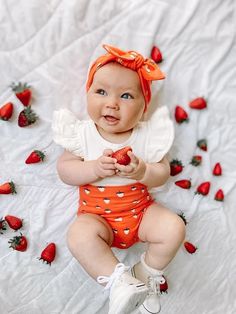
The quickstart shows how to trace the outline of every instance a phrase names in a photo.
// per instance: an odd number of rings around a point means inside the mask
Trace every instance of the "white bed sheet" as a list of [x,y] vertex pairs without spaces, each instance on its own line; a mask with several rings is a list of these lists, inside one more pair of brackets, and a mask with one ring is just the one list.
[[[151,112],[155,110],[156,104],[168,106],[173,118],[175,105],[179,104],[186,109],[190,117],[189,123],[175,124],[176,138],[170,153],[170,158],[180,158],[185,165],[184,170],[178,177],[171,177],[168,183],[154,193],[161,202],[176,212],[183,211],[188,221],[186,239],[198,246],[197,254],[190,255],[182,247],[168,269],[167,274],[169,286],[168,294],[162,297],[162,314],[232,314],[236,312],[236,252],[235,248],[236,232],[235,196],[236,112],[235,100],[236,86],[236,6],[234,1],[179,0],[122,0],[79,0],[18,1],[6,0],[0,2],[0,67],[1,71],[0,90],[0,105],[12,100],[15,107],[14,115],[10,122],[0,121],[0,183],[11,180],[15,182],[18,194],[14,195],[0,195],[0,217],[10,214],[24,218],[23,233],[27,236],[29,243],[28,251],[21,253],[9,249],[7,242],[13,234],[9,229],[0,236],[0,313],[23,314],[105,314],[108,310],[107,294],[88,277],[67,249],[65,236],[68,226],[74,219],[77,207],[77,190],[63,184],[56,174],[56,161],[62,149],[52,142],[51,124],[52,112],[56,109],[65,107],[78,114],[79,119],[86,118],[85,93],[85,83],[87,70],[90,63],[102,50],[101,43],[113,44],[125,49],[135,49],[148,56],[153,45],[159,45],[164,57],[161,67],[168,78],[155,86]],[[17,115],[23,107],[13,94],[9,86],[12,81],[28,82],[33,87],[33,107],[39,117],[38,123],[22,129],[17,126]],[[58,248],[56,259],[50,267],[36,259],[48,242],[55,242]],[[142,243],[127,250],[115,251],[120,260],[130,264],[137,262],[144,247]],[[196,141],[201,138],[208,138],[208,152],[201,152],[203,159],[202,167],[195,168],[189,164],[191,157],[200,152],[196,147]],[[45,163],[28,166],[23,162],[32,149],[45,150],[46,158]],[[202,95],[209,101],[207,111],[193,111],[188,106],[189,100]],[[193,194],[197,185],[204,181],[211,181],[212,186],[209,195],[205,197]],[[191,178],[193,189],[185,191],[177,187],[173,182],[178,179]],[[224,171],[222,177],[213,177],[212,168],[216,162],[220,162]],[[221,187],[226,195],[223,203],[214,201],[214,192]]]

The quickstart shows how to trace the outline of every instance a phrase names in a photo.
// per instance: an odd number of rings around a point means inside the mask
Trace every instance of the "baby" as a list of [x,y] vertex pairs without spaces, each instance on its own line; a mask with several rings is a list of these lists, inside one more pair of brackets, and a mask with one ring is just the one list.
[[[164,75],[156,64],[151,60],[134,51],[126,52],[108,45],[103,45],[107,53],[99,57],[90,68],[87,83],[87,109],[90,120],[80,121],[70,111],[63,109],[55,112],[53,121],[54,141],[65,148],[57,163],[58,174],[64,183],[79,187],[80,196],[78,214],[68,231],[67,240],[70,251],[90,276],[110,291],[109,314],[129,314],[139,307],[140,313],[156,313],[160,312],[159,289],[160,283],[164,283],[163,273],[166,267],[175,256],[185,237],[185,225],[179,216],[153,199],[149,192],[151,188],[163,185],[169,177],[170,170],[166,155],[172,144],[174,135],[173,126],[166,107],[159,108],[148,121],[141,121],[151,99],[151,81],[164,79]],[[141,261],[132,267],[131,272],[129,267],[118,261],[111,248],[127,249],[139,241],[147,243],[147,250],[141,256]],[[131,161],[128,165],[119,164],[113,153],[126,146],[133,148],[127,153]]]

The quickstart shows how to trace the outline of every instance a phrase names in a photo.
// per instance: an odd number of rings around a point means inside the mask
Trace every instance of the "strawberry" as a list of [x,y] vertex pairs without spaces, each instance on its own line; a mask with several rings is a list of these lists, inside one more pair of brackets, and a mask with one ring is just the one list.
[[127,153],[129,152],[127,151],[132,151],[132,148],[129,146],[125,146],[127,147],[124,147],[116,151],[112,154],[112,158],[115,158],[119,164],[123,165],[127,165],[129,164],[131,160]]
[[202,183],[197,187],[197,191],[194,193],[199,194],[206,196],[209,192],[211,183],[210,185],[210,182],[204,182]]
[[38,150],[34,150],[34,151],[30,153],[30,154],[25,161],[26,164],[38,163],[44,160],[45,154],[42,152]]
[[165,280],[165,282],[164,283],[160,283],[160,293],[167,293],[168,288],[168,284],[167,280],[165,276],[163,276]]
[[14,229],[16,231],[22,227],[22,219],[19,218],[15,216],[7,215],[6,217],[5,215],[5,220],[8,224],[10,228]]
[[222,169],[220,163],[216,163],[213,169],[213,175],[217,176],[221,176],[222,174]]
[[21,111],[18,117],[18,125],[21,127],[25,127],[32,124],[36,122],[37,118],[36,114],[32,110],[30,106],[28,106],[28,107]]
[[10,102],[7,103],[0,108],[0,118],[3,120],[7,121],[12,117],[13,111],[13,104]]
[[12,181],[8,182],[7,182],[1,185],[0,186],[0,194],[16,194],[15,185]]
[[184,122],[188,122],[189,118],[188,120],[188,115],[187,113],[181,106],[177,105],[175,109],[175,118],[176,122],[180,124]]
[[191,161],[190,164],[194,166],[199,166],[201,164],[202,160],[202,156],[198,155],[194,155],[196,156],[193,156]]
[[186,226],[188,222],[187,221],[185,216],[183,212],[182,211],[177,215],[181,218],[182,218],[183,221]]
[[197,145],[201,150],[206,151],[207,151],[207,141],[204,139],[199,140],[197,141]]
[[199,97],[193,100],[189,103],[189,107],[193,109],[201,110],[206,108],[207,107],[207,103],[206,101],[203,97]]
[[170,163],[170,175],[173,176],[174,176],[180,173],[181,171],[182,173],[183,167],[182,163],[181,161],[177,159],[173,159]]
[[8,247],[15,249],[13,250],[22,251],[26,251],[27,247],[27,240],[25,236],[20,233],[20,236],[16,236],[9,240],[8,243],[11,245]]
[[191,187],[191,182],[190,180],[182,179],[184,180],[179,180],[175,182],[176,185],[184,189],[190,189]]
[[56,252],[56,247],[55,243],[51,243],[47,245],[45,249],[41,252],[41,257],[38,259],[40,260],[42,259],[44,263],[45,261],[47,264],[51,264],[55,258]]
[[157,46],[153,46],[151,53],[151,57],[152,59],[155,63],[159,63],[163,61],[162,54],[160,50]]
[[3,232],[1,231],[6,230],[6,223],[4,219],[0,218],[0,234],[3,234]]
[[184,246],[188,253],[192,254],[196,252],[197,248],[196,246],[189,242],[185,241],[184,244]]
[[30,86],[25,83],[24,84],[20,82],[18,84],[12,83],[11,86],[12,90],[14,91],[17,98],[21,101],[24,106],[28,106],[30,102],[32,94],[30,88]]
[[221,203],[224,199],[224,194],[222,189],[219,189],[216,193],[214,199],[217,201],[221,201]]

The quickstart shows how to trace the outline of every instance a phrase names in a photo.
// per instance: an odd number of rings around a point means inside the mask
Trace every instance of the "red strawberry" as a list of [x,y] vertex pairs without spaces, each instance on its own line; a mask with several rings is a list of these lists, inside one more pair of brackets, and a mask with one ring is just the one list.
[[11,245],[8,247],[15,249],[13,250],[22,251],[26,251],[27,247],[27,241],[26,237],[21,234],[19,235],[21,236],[16,236],[9,240],[8,243]]
[[194,193],[199,194],[204,195],[204,196],[208,194],[210,189],[210,182],[205,182],[201,183],[197,188],[197,191]]
[[191,182],[190,180],[182,179],[184,180],[179,180],[175,182],[176,185],[184,189],[190,189],[191,187]]
[[56,252],[56,247],[55,243],[51,243],[47,245],[45,249],[41,252],[41,257],[38,259],[42,260],[41,259],[48,264],[51,264],[55,258]]
[[25,83],[24,84],[20,82],[18,84],[12,83],[11,86],[12,90],[14,91],[17,98],[21,101],[24,106],[28,106],[30,102],[32,94],[31,93],[30,86]]
[[162,54],[160,50],[157,46],[153,46],[151,53],[151,57],[152,59],[155,63],[159,63],[162,62],[163,58],[162,59]]
[[201,150],[206,151],[207,151],[207,141],[204,139],[202,139],[198,141],[197,144],[197,145]]
[[167,280],[165,276],[163,276],[165,280],[165,282],[160,284],[160,293],[167,293],[168,288],[168,284]]
[[5,220],[8,224],[10,228],[14,229],[15,231],[21,228],[22,226],[22,219],[19,218],[15,216],[7,215],[6,217],[5,215]]
[[196,252],[197,248],[196,246],[189,242],[185,241],[184,243],[185,249],[186,249],[188,253],[192,254]]
[[214,199],[217,201],[221,201],[221,203],[224,199],[224,194],[222,189],[219,189],[216,193]]
[[11,181],[9,182],[7,182],[1,185],[0,186],[0,194],[16,194],[15,186],[13,182]]
[[180,173],[181,171],[182,173],[183,167],[182,163],[181,161],[177,159],[173,159],[170,163],[170,175],[173,176],[174,176]]
[[30,154],[25,161],[26,165],[27,164],[37,163],[40,162],[44,160],[45,154],[42,152],[38,150],[34,150],[34,151],[30,153]]
[[36,114],[32,110],[30,106],[28,106],[28,107],[21,111],[18,117],[18,125],[21,127],[25,127],[32,124],[36,122],[37,118]]
[[132,151],[132,148],[129,146],[125,146],[127,147],[124,147],[116,151],[112,154],[112,158],[115,158],[119,164],[123,165],[127,165],[129,164],[131,160],[129,156],[127,155],[128,151]]
[[215,165],[212,174],[213,172],[213,175],[217,176],[221,176],[222,174],[222,169],[220,163],[216,163]]
[[3,234],[3,232],[1,231],[6,230],[6,223],[4,219],[0,218],[0,234]]
[[13,111],[13,104],[10,102],[7,103],[0,108],[0,117],[1,119],[6,121],[10,119],[12,117]]
[[181,218],[182,218],[183,221],[186,226],[188,222],[187,221],[185,216],[183,212],[182,211],[177,215]]
[[176,106],[175,111],[175,116],[176,122],[180,124],[184,122],[188,122],[189,118],[188,120],[188,115],[186,111],[180,106],[178,106],[180,105]]
[[202,160],[202,156],[198,155],[194,155],[196,156],[193,156],[191,161],[190,164],[194,166],[199,166],[201,164]]
[[207,106],[206,100],[203,97],[199,97],[193,100],[189,103],[189,107],[193,109],[201,110],[206,108]]

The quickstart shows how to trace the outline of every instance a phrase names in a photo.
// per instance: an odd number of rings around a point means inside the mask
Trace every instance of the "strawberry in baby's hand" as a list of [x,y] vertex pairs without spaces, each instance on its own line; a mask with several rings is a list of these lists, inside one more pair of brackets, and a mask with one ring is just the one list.
[[216,163],[213,169],[213,175],[217,176],[221,176],[222,174],[222,169],[220,163]]
[[0,185],[0,194],[16,194],[15,186],[13,182],[11,181],[9,182],[5,182],[4,184]]
[[9,227],[16,231],[21,228],[23,224],[21,223],[23,222],[22,219],[19,218],[15,216],[7,215],[5,217],[5,221],[8,223]]
[[125,166],[129,164],[131,160],[127,153],[130,151],[132,152],[132,148],[129,146],[125,146],[127,147],[124,147],[116,151],[112,154],[112,158],[114,158],[118,161],[116,162],[122,165],[126,165]]
[[224,194],[222,189],[219,189],[216,193],[214,199],[217,201],[223,202],[224,198]]
[[0,218],[0,234],[4,234],[3,233],[2,231],[6,230],[6,223],[4,219]]
[[189,118],[188,120],[188,115],[186,111],[180,106],[178,106],[180,105],[176,106],[175,111],[175,118],[176,122],[180,124],[184,122],[188,122]]
[[41,252],[41,258],[40,256],[39,260],[43,260],[43,262],[47,262],[46,263],[51,265],[51,264],[55,258],[56,252],[56,247],[55,243],[51,243],[47,245],[45,249]]
[[25,83],[24,84],[20,82],[18,84],[12,83],[11,86],[12,90],[14,91],[17,98],[21,101],[24,106],[28,106],[30,102],[32,94],[30,88],[30,86]]
[[37,118],[36,114],[34,112],[29,105],[28,107],[21,111],[18,117],[18,125],[21,127],[25,127],[30,125],[36,122]]
[[189,103],[189,107],[193,109],[201,110],[206,108],[207,107],[207,103],[206,101],[203,97],[199,97],[193,100]]
[[155,63],[159,63],[162,62],[163,58],[162,59],[162,54],[160,50],[157,46],[153,46],[151,53],[151,57],[152,59]]
[[196,252],[197,248],[196,246],[189,242],[185,241],[184,244],[184,246],[188,253],[192,254]]
[[181,161],[177,159],[173,159],[170,163],[170,175],[173,176],[174,176],[180,173],[181,171],[182,173],[183,167],[182,163]]
[[204,182],[202,183],[197,187],[197,191],[194,193],[199,194],[200,194],[204,196],[206,196],[209,192],[211,183],[210,185],[210,182]]
[[10,119],[13,113],[13,104],[10,102],[7,103],[0,108],[0,119],[7,121]]
[[8,247],[15,249],[13,250],[22,251],[20,252],[26,251],[27,247],[27,240],[25,236],[21,234],[19,235],[21,236],[16,236],[9,240],[8,243],[11,245]]
[[26,164],[38,163],[44,160],[45,156],[46,155],[42,152],[38,150],[34,150],[34,151],[30,153],[30,154],[25,161]]
[[190,180],[182,179],[183,180],[179,180],[175,182],[176,185],[184,189],[190,189],[191,187],[191,182]]

